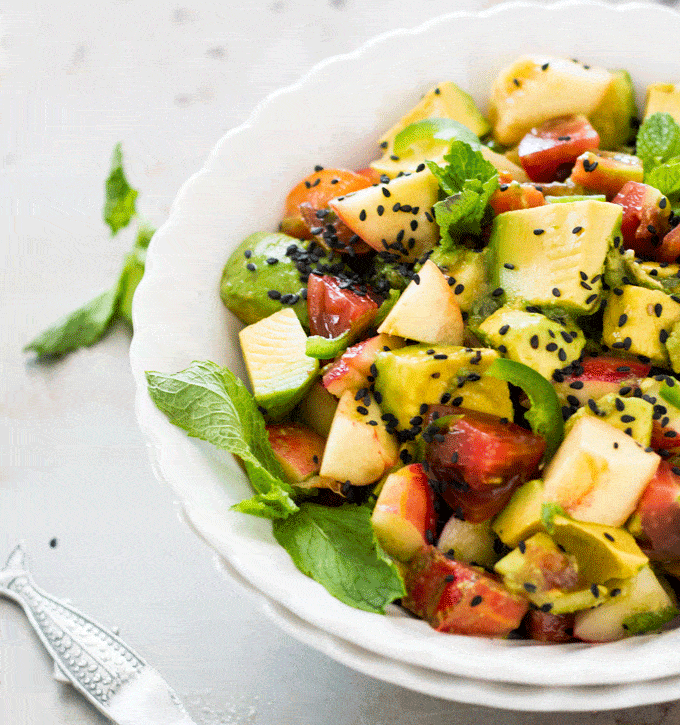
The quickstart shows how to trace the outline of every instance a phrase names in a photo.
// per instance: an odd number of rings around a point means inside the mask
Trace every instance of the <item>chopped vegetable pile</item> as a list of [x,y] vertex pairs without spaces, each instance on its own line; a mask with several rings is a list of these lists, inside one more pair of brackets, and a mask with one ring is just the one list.
[[220,290],[224,303],[245,325],[239,336],[251,391],[229,371],[206,361],[175,374],[148,373],[149,393],[173,423],[241,459],[255,492],[235,510],[272,519],[274,535],[300,570],[350,606],[381,614],[394,602],[442,632],[491,637],[529,638],[547,643],[604,642],[661,629],[678,614],[676,592],[680,573],[680,370],[680,86],[652,84],[640,122],[630,74],[560,58],[524,56],[502,71],[492,84],[487,120],[467,93],[449,81],[435,86],[379,140],[378,157],[362,170],[317,167],[289,191],[279,230],[254,232],[235,249],[224,269]]

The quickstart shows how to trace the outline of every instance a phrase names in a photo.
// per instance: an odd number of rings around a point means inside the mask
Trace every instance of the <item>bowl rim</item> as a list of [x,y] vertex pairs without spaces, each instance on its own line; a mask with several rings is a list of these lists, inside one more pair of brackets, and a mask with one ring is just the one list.
[[[154,470],[158,478],[167,483],[181,499],[186,514],[204,538],[263,594],[272,598],[286,610],[317,627],[354,644],[360,644],[326,617],[310,619],[308,611],[297,606],[295,601],[263,589],[247,576],[237,551],[226,551],[212,517],[182,498],[181,488],[168,467],[170,460],[164,453],[170,445],[179,445],[185,452],[193,450],[194,442],[183,447],[176,431],[154,407],[147,393],[144,372],[158,329],[149,323],[148,306],[161,292],[162,283],[168,271],[168,259],[162,256],[176,242],[186,210],[206,188],[208,182],[215,179],[230,145],[252,133],[276,104],[291,98],[319,79],[326,71],[359,60],[373,49],[398,38],[416,37],[428,32],[432,28],[459,20],[492,18],[519,11],[546,12],[553,15],[579,9],[585,12],[603,11],[619,13],[640,12],[668,13],[678,24],[680,17],[676,11],[655,4],[634,2],[615,6],[596,0],[564,0],[553,4],[522,1],[503,4],[481,11],[457,11],[438,16],[410,29],[401,28],[380,34],[350,53],[333,56],[315,65],[295,83],[273,92],[259,103],[244,123],[228,132],[218,141],[202,169],[190,177],[181,188],[172,206],[169,218],[155,234],[148,251],[147,270],[135,296],[133,315],[135,331],[130,350],[131,365],[137,386],[136,409],[140,426],[149,443]],[[463,676],[519,684],[544,686],[550,684],[559,687],[593,684],[587,671],[582,672],[577,683],[573,678],[577,673],[578,665],[573,665],[570,677],[554,677],[550,683],[545,682],[544,674],[537,670],[531,675],[508,671],[498,677],[498,667],[490,669],[479,663],[474,666],[464,662],[453,669]],[[652,679],[651,675],[627,667],[623,676],[599,677],[597,683],[643,682]],[[550,650],[579,652],[590,645],[551,645]],[[399,653],[391,649],[391,653],[380,652],[379,656],[399,662]],[[500,654],[505,647],[499,643],[487,652]],[[680,673],[679,664],[664,673],[670,676]],[[679,639],[680,632],[666,635],[669,641]],[[609,645],[596,645],[601,651],[617,649]],[[513,651],[519,652],[530,648],[511,646]],[[156,369],[161,369],[166,358],[160,358]],[[534,653],[545,648],[531,646]],[[423,666],[422,654],[416,665]],[[455,634],[448,636],[460,640]]]

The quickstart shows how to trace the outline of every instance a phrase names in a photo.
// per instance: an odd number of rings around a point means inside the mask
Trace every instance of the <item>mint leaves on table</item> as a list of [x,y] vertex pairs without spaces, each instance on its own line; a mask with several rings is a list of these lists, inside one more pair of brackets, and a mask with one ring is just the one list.
[[[115,317],[119,316],[131,323],[131,303],[134,292],[143,275],[147,248],[155,230],[141,222],[132,250],[127,255],[117,281],[114,286],[73,312],[63,317],[25,346],[24,351],[34,351],[39,357],[60,356],[95,343],[103,338]],[[110,173],[105,185],[106,194],[104,210],[104,220],[110,227],[112,236],[128,225],[136,214],[135,199],[139,193],[129,186],[122,167],[122,146],[118,143],[114,149]]]
[[644,174],[644,182],[658,189],[665,195],[676,200],[680,199],[680,126],[669,113],[655,113],[643,122],[638,132],[636,144],[636,152],[643,162]]
[[307,502],[301,504],[299,512],[286,519],[280,519],[273,522],[274,537],[288,552],[298,569],[321,584],[334,596],[350,606],[372,612],[384,613],[387,604],[405,595],[404,584],[394,564],[386,557],[375,538],[370,520],[371,512],[365,505],[345,504],[339,507],[330,507]]
[[348,605],[369,611],[382,613],[387,605],[404,594],[404,586],[396,567],[385,555],[376,540],[370,522],[370,507],[347,504],[337,507],[322,506],[304,500],[305,493],[297,491],[283,480],[283,472],[269,444],[264,419],[254,399],[242,382],[227,369],[209,361],[196,361],[184,370],[173,374],[146,372],[150,397],[171,422],[193,435],[233,454],[241,460],[256,492],[254,496],[235,505],[233,510],[272,519],[274,535],[302,572],[319,582],[333,595]]
[[445,250],[455,247],[461,237],[467,234],[478,235],[481,231],[482,223],[487,213],[489,199],[498,186],[498,173],[495,167],[484,158],[480,150],[463,141],[457,140],[452,143],[448,153],[444,156],[447,166],[443,168],[430,161],[426,163],[439,182],[440,188],[448,197],[434,205],[435,218],[441,230],[441,246]]

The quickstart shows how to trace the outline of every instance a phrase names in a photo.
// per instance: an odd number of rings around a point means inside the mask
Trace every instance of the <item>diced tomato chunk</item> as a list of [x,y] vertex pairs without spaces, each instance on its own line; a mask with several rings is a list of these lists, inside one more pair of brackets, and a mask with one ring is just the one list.
[[638,504],[637,511],[644,534],[651,544],[651,550],[650,555],[657,559],[664,560],[675,560],[680,559],[680,477],[667,461],[661,461],[655,476],[646,487]]
[[405,576],[407,595],[402,601],[403,606],[425,620],[438,631],[459,634],[495,637],[504,637],[519,626],[528,608],[528,600],[508,591],[502,583],[492,576],[474,567],[451,560],[432,546],[424,546],[411,561]]
[[623,209],[622,225],[621,227],[624,246],[635,251],[636,255],[655,259],[662,239],[670,229],[669,219],[671,208],[667,198],[656,189],[646,184],[633,181],[629,181],[621,189],[611,202],[621,205]]
[[530,609],[525,620],[526,624],[527,633],[531,639],[547,643],[566,643],[574,641],[573,633],[574,619],[574,614],[562,614],[558,615],[536,609]]
[[596,357],[587,357],[579,363],[583,369],[581,375],[573,377],[576,380],[591,381],[624,382],[632,377],[639,378],[647,377],[651,369],[651,365],[632,360],[624,359],[612,356],[601,355]]
[[325,208],[316,210],[309,202],[304,202],[299,207],[300,215],[310,234],[321,246],[330,251],[334,251],[340,254],[346,253],[355,254],[365,254],[373,250],[364,242],[334,213]]
[[316,171],[303,179],[291,189],[287,196],[285,205],[284,216],[281,226],[282,231],[299,238],[310,239],[314,238],[307,225],[303,223],[299,205],[306,203],[314,210],[327,208],[329,200],[347,193],[371,186],[374,182],[362,174],[345,169],[337,168],[329,168]]
[[436,406],[431,409],[431,413],[454,416],[453,420],[440,431],[444,440],[435,440],[428,445],[427,459],[434,473],[443,480],[453,477],[480,491],[490,486],[499,486],[518,476],[525,480],[535,472],[545,449],[545,442],[543,438],[509,421],[484,413],[447,406]]
[[570,180],[587,190],[594,193],[604,194],[608,201],[612,199],[628,181],[634,181],[641,182],[643,178],[643,169],[641,160],[636,156],[628,154],[600,150],[596,151],[587,151],[578,157],[571,173]]
[[680,225],[677,225],[663,237],[661,244],[656,253],[655,257],[656,261],[667,263],[673,263],[679,261],[680,255]]
[[350,329],[354,337],[358,336],[370,326],[378,311],[378,304],[370,292],[361,295],[351,289],[341,287],[338,279],[332,276],[311,274],[308,279],[307,302],[311,334],[331,338],[337,337]]
[[518,149],[518,153],[522,166],[533,181],[540,182],[562,181],[568,177],[577,158],[585,151],[599,147],[600,138],[597,132],[584,115],[576,115],[549,120],[539,127],[534,128],[521,139]]
[[517,182],[503,183],[492,195],[489,201],[490,206],[496,215],[509,211],[540,206],[546,203],[544,195],[534,186],[530,184],[521,184]]

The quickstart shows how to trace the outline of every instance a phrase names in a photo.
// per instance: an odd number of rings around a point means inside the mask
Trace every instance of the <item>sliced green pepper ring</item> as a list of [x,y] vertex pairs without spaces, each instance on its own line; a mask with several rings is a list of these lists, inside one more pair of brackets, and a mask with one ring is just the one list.
[[564,434],[564,425],[560,403],[553,387],[549,381],[530,367],[521,363],[508,359],[498,358],[490,365],[485,374],[505,381],[522,389],[529,399],[530,407],[525,415],[533,431],[543,437],[546,442],[544,461],[550,460],[562,441]]
[[468,128],[462,124],[452,119],[442,118],[429,118],[408,125],[395,136],[393,147],[394,153],[399,156],[409,156],[418,148],[423,152],[436,152],[445,150],[453,140],[461,140],[468,144],[474,149],[478,149],[481,145],[477,136]]

